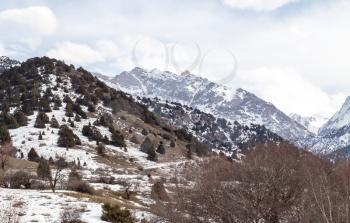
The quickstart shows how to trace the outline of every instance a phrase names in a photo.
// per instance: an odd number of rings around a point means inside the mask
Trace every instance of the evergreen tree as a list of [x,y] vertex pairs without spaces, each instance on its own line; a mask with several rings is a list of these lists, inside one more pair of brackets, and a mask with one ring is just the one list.
[[43,140],[43,136],[41,132],[39,132],[39,135],[38,140]]
[[40,99],[39,104],[39,111],[44,112],[50,112],[52,111],[50,105],[50,104],[47,98],[45,97],[44,97]]
[[56,118],[54,117],[52,117],[50,126],[52,127],[50,128],[59,128],[60,127],[58,122]]
[[77,145],[81,144],[80,140],[73,132],[68,126],[64,125],[60,127],[59,133],[58,146],[63,147],[69,148],[74,146]]
[[28,99],[27,99],[23,102],[22,109],[21,107],[22,112],[23,112],[28,115],[33,115],[34,113],[33,104],[32,100]]
[[81,121],[81,117],[77,114],[76,113],[74,121],[79,122]]
[[73,108],[73,107],[72,103],[67,103],[66,106],[65,112],[66,111],[65,115],[68,117],[74,117]]
[[28,154],[28,159],[29,161],[38,162],[40,161],[40,157],[39,156],[35,150],[36,149],[32,148],[31,149]]
[[17,122],[16,118],[12,115],[8,113],[4,115],[4,121],[8,129],[15,129],[20,127],[20,126]]
[[28,119],[26,115],[24,115],[26,114],[20,111],[16,111],[14,114],[14,116],[17,122],[20,126],[27,126],[28,124]]
[[45,113],[41,112],[39,112],[36,118],[36,121],[34,127],[37,128],[44,128],[46,127],[45,124],[49,123],[49,118]]

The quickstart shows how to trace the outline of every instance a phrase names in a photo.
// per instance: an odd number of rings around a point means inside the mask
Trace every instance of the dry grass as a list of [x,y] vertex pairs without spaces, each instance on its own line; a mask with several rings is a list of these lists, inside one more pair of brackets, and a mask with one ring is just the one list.
[[73,197],[79,200],[86,200],[90,202],[98,203],[105,204],[103,203],[108,203],[113,205],[117,205],[123,207],[131,209],[135,208],[139,208],[140,207],[136,207],[132,202],[118,198],[112,195],[113,194],[96,195],[92,195],[80,193],[66,192],[62,193],[67,196]]

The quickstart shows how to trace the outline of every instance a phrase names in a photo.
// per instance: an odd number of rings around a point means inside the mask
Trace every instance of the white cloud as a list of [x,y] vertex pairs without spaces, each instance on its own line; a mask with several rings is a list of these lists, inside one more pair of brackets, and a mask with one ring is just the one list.
[[59,59],[64,60],[70,63],[85,64],[94,63],[104,61],[104,58],[102,54],[94,49],[87,45],[75,43],[67,41],[68,42],[64,42],[57,44],[55,48],[50,50],[47,52],[47,56]]
[[346,98],[346,94],[334,94],[332,95],[325,92],[319,87],[304,79],[301,74],[294,70],[289,68],[269,67],[263,67],[248,71],[239,75],[237,80],[240,86],[255,93],[260,97],[274,104],[275,105],[287,114],[292,113],[297,113],[306,116],[311,116],[315,115],[323,117],[330,117],[334,112],[334,108],[339,108]]
[[224,4],[230,7],[237,9],[249,10],[260,11],[271,11],[281,7],[289,3],[297,1],[298,0],[222,0]]
[[25,48],[35,49],[42,41],[43,38],[51,35],[55,32],[57,25],[57,20],[55,15],[50,8],[42,6],[35,6],[31,7],[11,9],[0,11],[0,30],[6,30],[6,32],[2,32],[0,37],[0,41],[4,42],[7,48],[11,48],[11,50],[25,50]]

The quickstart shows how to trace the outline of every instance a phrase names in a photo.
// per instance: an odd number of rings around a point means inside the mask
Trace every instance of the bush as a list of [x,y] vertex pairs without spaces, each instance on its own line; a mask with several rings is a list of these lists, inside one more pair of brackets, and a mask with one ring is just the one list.
[[160,143],[156,151],[157,152],[160,154],[165,154],[166,151],[164,146],[162,141],[161,143],[160,141]]
[[155,161],[154,162],[158,161],[158,157],[155,150],[154,149],[150,149],[147,153],[148,155],[147,159],[151,161]]
[[42,158],[39,162],[39,164],[37,168],[37,176],[42,179],[46,179],[50,177],[51,177],[51,170],[49,164],[49,162],[43,159]]
[[28,173],[23,171],[17,171],[9,176],[7,181],[12,189],[21,189],[21,187],[25,187],[27,189],[31,188],[30,187],[30,177]]
[[121,132],[117,130],[113,127],[111,125],[110,130],[111,134],[112,132],[112,137],[111,144],[118,147],[126,147],[126,145],[124,137]]
[[60,215],[61,219],[61,223],[82,223],[84,222],[80,220],[81,218],[81,214],[78,209],[72,208],[67,208],[63,209]]
[[100,143],[97,147],[96,149],[98,154],[99,155],[104,156],[106,151],[105,145],[102,143]]
[[104,137],[103,136],[100,132],[95,126],[85,125],[84,127],[83,125],[82,134],[85,136],[89,138],[89,140],[102,141],[104,141]]
[[8,143],[12,142],[11,141],[11,137],[9,132],[6,126],[2,124],[0,124],[0,144],[3,144],[1,145]]
[[141,145],[141,146],[140,150],[145,153],[148,153],[149,150],[154,150],[155,145],[154,144],[152,140],[148,137],[146,137],[144,141]]
[[68,182],[68,190],[76,191],[77,192],[84,193],[92,195],[96,193],[95,192],[94,188],[89,185],[89,183],[79,180],[74,181]]
[[101,215],[101,220],[106,221],[108,221],[112,223],[132,223],[134,222],[132,218],[131,213],[129,210],[125,209],[121,209],[118,205],[104,204],[102,208],[103,210],[102,217]]
[[40,157],[39,156],[35,150],[36,149],[32,148],[31,149],[28,154],[28,159],[29,161],[38,162],[40,161]]

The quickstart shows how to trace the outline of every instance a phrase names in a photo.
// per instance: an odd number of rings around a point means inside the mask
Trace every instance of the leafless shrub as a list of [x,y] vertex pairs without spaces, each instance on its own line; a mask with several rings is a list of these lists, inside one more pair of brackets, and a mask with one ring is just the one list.
[[249,152],[240,162],[232,162],[220,156],[211,158],[201,164],[199,168],[191,168],[184,172],[184,176],[177,178],[190,179],[189,185],[180,184],[181,180],[172,180],[176,185],[169,197],[170,201],[165,201],[158,200],[156,205],[152,209],[158,216],[171,222],[187,223],[192,222],[243,223],[247,222],[290,223],[310,223],[314,222],[327,223],[336,223],[349,222],[350,204],[350,162],[333,163],[325,159],[296,148],[288,143],[283,143],[279,145],[268,143],[257,147]]
[[81,218],[81,213],[77,208],[67,207],[61,211],[61,223],[82,223],[84,222],[80,220]]

